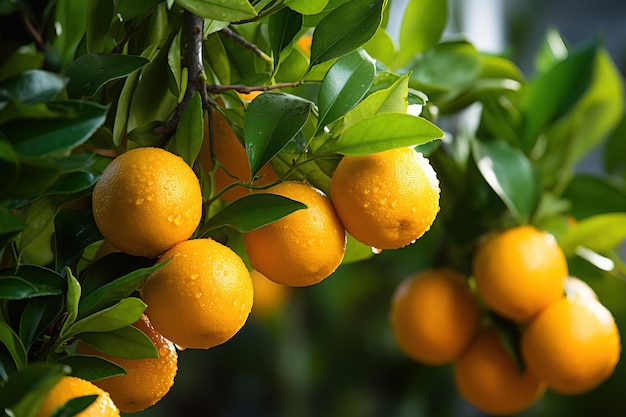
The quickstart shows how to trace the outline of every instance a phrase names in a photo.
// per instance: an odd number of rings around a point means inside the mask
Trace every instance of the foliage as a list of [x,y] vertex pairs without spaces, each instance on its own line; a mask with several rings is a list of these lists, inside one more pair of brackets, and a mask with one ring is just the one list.
[[[367,154],[401,146],[415,146],[430,157],[441,181],[442,208],[423,263],[449,265],[466,272],[476,243],[484,233],[516,224],[533,223],[555,234],[569,257],[571,274],[587,277],[626,276],[626,264],[618,249],[626,237],[626,154],[623,79],[599,40],[567,48],[565,55],[553,48],[557,32],[538,54],[536,73],[527,79],[510,59],[483,53],[467,41],[441,38],[447,19],[447,2],[409,0],[396,41],[392,39],[387,27],[392,0],[243,0],[235,2],[192,0],[85,1],[58,0],[54,2],[0,1],[4,44],[0,56],[0,346],[0,405],[6,415],[33,416],[33,405],[64,373],[94,379],[124,371],[100,359],[74,355],[73,341],[82,338],[107,353],[131,352],[132,357],[154,356],[151,340],[131,326],[146,308],[136,291],[155,268],[154,261],[117,253],[91,263],[101,238],[88,207],[92,188],[113,155],[138,146],[162,146],[180,155],[201,174],[206,208],[196,236],[213,236],[243,255],[240,234],[277,219],[299,208],[292,201],[255,194],[227,205],[213,193],[212,176],[194,164],[206,133],[202,116],[214,106],[226,116],[245,146],[253,177],[269,161],[283,179],[303,178],[328,194],[330,177],[341,155]],[[603,175],[578,174],[575,169],[578,163],[607,138]],[[373,257],[371,249],[350,239],[344,265]],[[297,41],[311,36],[311,47],[303,49]],[[249,102],[242,94],[264,92]]]

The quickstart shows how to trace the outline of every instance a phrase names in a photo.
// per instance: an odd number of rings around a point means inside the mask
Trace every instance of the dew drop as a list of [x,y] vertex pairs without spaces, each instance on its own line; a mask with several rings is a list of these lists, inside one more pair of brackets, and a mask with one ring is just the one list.
[[138,206],[144,203],[144,199],[142,198],[138,198],[135,200],[135,204]]
[[190,277],[191,280],[194,280],[198,278],[198,274],[192,274]]
[[167,220],[168,222],[172,222],[174,219],[173,215],[168,215]]
[[378,254],[382,253],[382,249],[376,248],[377,247],[372,247],[371,249],[373,254],[378,255]]
[[183,351],[187,348],[176,344],[175,345],[176,349],[180,351]]
[[194,295],[196,299],[200,299],[202,297],[202,293],[200,292],[196,292],[198,293],[194,293],[196,294]]
[[233,307],[238,307],[240,303],[238,299],[235,299],[233,302]]

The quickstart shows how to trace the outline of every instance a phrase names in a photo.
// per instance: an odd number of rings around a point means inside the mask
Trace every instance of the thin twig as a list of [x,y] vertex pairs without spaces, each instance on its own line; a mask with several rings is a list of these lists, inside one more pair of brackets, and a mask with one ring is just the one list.
[[273,63],[273,59],[266,54],[256,45],[250,42],[229,27],[226,27],[220,31],[221,34],[234,40],[246,48],[252,51],[256,55],[266,62]]
[[45,53],[46,48],[45,44],[41,35],[37,29],[33,25],[29,18],[22,12],[22,18],[24,25],[26,29],[33,39],[38,50]]
[[219,85],[207,84],[206,88],[209,93],[213,93],[217,94],[221,93],[225,91],[233,90],[243,94],[248,94],[254,91],[267,91],[284,88],[295,87],[302,85],[301,81],[290,83],[281,83],[265,86],[247,86],[242,84],[224,85]]

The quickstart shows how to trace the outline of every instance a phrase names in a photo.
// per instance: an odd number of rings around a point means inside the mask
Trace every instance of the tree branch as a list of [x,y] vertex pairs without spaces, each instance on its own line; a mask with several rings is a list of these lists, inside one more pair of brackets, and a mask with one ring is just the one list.
[[269,63],[273,63],[273,59],[266,54],[256,45],[250,42],[240,35],[228,27],[226,27],[220,31],[221,34],[227,37],[231,38],[246,48],[250,50],[263,60]]
[[243,94],[248,94],[254,91],[268,91],[277,89],[293,87],[297,87],[303,84],[301,81],[290,83],[281,83],[265,86],[247,86],[242,84],[224,85],[219,85],[207,84],[206,88],[209,93],[213,93],[218,94],[229,90],[233,90]]

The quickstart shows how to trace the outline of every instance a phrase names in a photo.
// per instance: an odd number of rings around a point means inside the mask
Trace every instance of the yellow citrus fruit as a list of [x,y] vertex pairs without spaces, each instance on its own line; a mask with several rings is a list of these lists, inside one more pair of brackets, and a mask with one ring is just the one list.
[[302,50],[306,55],[310,55],[310,50],[312,42],[312,37],[311,35],[305,34],[300,37],[296,42],[296,46]]
[[299,287],[316,284],[331,275],[340,264],[345,253],[346,238],[345,231],[328,197],[318,189],[306,183],[293,181],[286,181],[271,187],[264,192],[283,196],[305,204],[307,208],[296,211],[274,222],[244,234],[244,244],[251,265],[269,279],[280,284]]
[[263,93],[263,91],[252,91],[248,93],[237,93],[242,100],[247,102],[251,101],[259,95]]
[[434,171],[426,158],[409,147],[403,147],[368,155],[356,156],[343,156],[331,179],[331,194],[333,203],[340,218],[346,229],[356,240],[379,249],[396,249],[407,245],[419,238],[431,227],[439,210],[439,184]]
[[524,361],[530,370],[547,382],[550,389],[561,394],[579,394],[595,388],[612,374],[620,356],[621,346],[619,333],[612,315],[601,303],[590,297],[564,297],[547,308],[531,321],[523,331],[521,344]]
[[254,289],[253,306],[251,313],[252,315],[260,318],[269,316],[280,309],[284,305],[288,298],[289,294],[289,287],[272,281],[256,270],[251,270],[250,275]]
[[114,159],[107,167],[94,187],[93,196],[93,212],[96,225],[104,237],[116,248],[131,255],[150,257],[156,257],[178,243],[188,239],[198,226],[202,212],[202,197],[199,182],[193,171],[180,157],[160,148],[144,147],[128,151]]
[[188,240],[177,245],[162,255],[157,263],[170,262],[149,276],[140,289],[141,296],[147,305],[146,313],[155,329],[166,338],[182,348],[194,348],[207,349],[223,343],[236,334],[245,323],[252,307],[253,299],[253,289],[249,273],[242,259],[228,247],[209,238]]
[[545,393],[546,384],[528,370],[521,371],[512,356],[503,344],[495,328],[488,327],[481,329],[464,354],[455,364],[454,369],[455,384],[460,395],[467,401],[486,413],[494,415],[511,415],[522,411],[528,408],[538,400]]
[[[250,167],[246,151],[228,122],[219,111],[213,110],[213,148],[220,167],[215,171],[214,176],[215,194],[228,186],[239,181],[249,183],[251,179]],[[207,123],[205,131],[206,133],[199,156],[200,163],[207,172],[211,170],[213,166],[211,155],[211,150]],[[257,186],[268,185],[278,180],[278,175],[269,162],[257,174],[258,178],[252,183]],[[221,199],[230,202],[250,194],[250,189],[243,186],[234,186],[221,195]]]
[[70,376],[64,376],[59,381],[45,397],[36,417],[49,417],[55,409],[72,399],[90,395],[98,395],[98,398],[84,410],[77,415],[77,417],[120,417],[119,411],[111,399],[108,393],[90,382],[82,379]]
[[467,280],[461,273],[449,268],[437,268],[425,270],[401,282],[393,293],[390,318],[395,337],[403,351],[414,360],[431,365],[440,365],[454,361],[465,351],[478,328],[481,314],[478,304],[467,284]]
[[155,330],[146,316],[142,315],[141,319],[132,325],[147,335],[152,340],[159,353],[159,358],[129,359],[116,357],[100,352],[84,342],[80,341],[77,346],[77,353],[81,354],[99,356],[115,363],[123,368],[127,373],[123,375],[110,377],[94,381],[95,384],[110,394],[111,398],[121,412],[130,413],[141,411],[155,404],[168,393],[173,384],[177,369],[178,356],[174,345]]
[[546,307],[563,296],[565,282],[568,276],[568,268],[565,256],[554,237],[550,234],[529,225],[524,225],[496,233],[488,238],[478,247],[473,260],[473,271],[478,291],[490,308],[502,315],[517,322],[526,322]]

